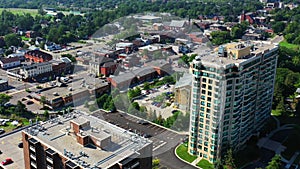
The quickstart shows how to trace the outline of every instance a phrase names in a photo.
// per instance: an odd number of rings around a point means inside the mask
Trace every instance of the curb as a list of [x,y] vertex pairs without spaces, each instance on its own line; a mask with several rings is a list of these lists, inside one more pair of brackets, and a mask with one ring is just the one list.
[[185,163],[196,168],[201,169],[203,168],[196,166],[198,165],[193,165],[190,163],[182,159],[177,155],[176,151],[177,149],[181,144],[180,144],[178,145],[177,145],[174,151],[175,156],[180,160]]

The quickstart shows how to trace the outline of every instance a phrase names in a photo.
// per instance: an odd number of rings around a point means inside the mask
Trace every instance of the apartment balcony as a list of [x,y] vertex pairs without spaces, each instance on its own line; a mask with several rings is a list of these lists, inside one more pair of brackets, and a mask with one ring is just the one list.
[[35,161],[36,161],[36,156],[34,154],[30,154],[30,158]]
[[30,145],[29,148],[32,152],[35,152],[35,148],[34,147]]

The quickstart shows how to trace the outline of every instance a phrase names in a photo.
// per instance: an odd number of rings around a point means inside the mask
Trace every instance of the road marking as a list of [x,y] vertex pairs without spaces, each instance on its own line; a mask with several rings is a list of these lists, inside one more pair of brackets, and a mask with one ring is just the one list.
[[155,131],[162,133],[166,130],[165,129],[159,128]]
[[159,148],[165,145],[167,142],[165,142],[163,143],[158,146],[154,148],[153,147],[153,151],[155,151]]
[[146,127],[152,129],[153,129],[157,127],[158,126],[153,125],[153,126]]

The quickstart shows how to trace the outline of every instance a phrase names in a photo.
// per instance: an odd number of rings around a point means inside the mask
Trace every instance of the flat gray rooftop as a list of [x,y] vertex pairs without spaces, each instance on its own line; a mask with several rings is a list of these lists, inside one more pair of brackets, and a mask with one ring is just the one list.
[[220,57],[219,58],[217,49],[212,49],[206,46],[199,46],[193,53],[198,54],[196,55],[200,56],[201,62],[208,64],[215,65],[213,66],[222,67],[231,64],[238,64],[248,60],[249,59],[253,58],[269,50],[271,50],[277,48],[277,45],[267,41],[251,41],[251,44],[247,44],[250,45],[254,45],[254,50],[251,51],[249,55],[244,58],[240,59],[233,59],[226,57]]
[[[84,168],[95,166],[102,168],[108,168],[113,165],[119,162],[132,155],[139,154],[135,153],[142,148],[151,144],[151,141],[145,138],[140,137],[135,134],[113,125],[109,123],[99,119],[93,116],[78,111],[71,114],[66,114],[53,119],[47,121],[42,124],[37,125],[25,131],[29,134],[35,139],[45,144],[50,148],[61,155],[67,157],[71,161],[76,164]],[[86,134],[98,137],[111,137],[111,143],[106,147],[102,149],[93,145],[83,146],[76,141],[76,136],[68,133],[70,130],[70,123],[71,121],[80,123],[84,123],[84,121],[89,121],[92,128],[88,129],[83,129],[83,133]],[[89,157],[80,157],[80,152],[84,152]],[[64,155],[66,152],[74,154],[70,157]],[[83,160],[86,166],[81,165]],[[40,129],[44,128],[44,130]]]
[[[52,87],[48,89],[44,89],[41,93],[40,95],[44,96],[49,99],[53,99],[58,97],[65,96],[70,94],[73,95],[77,93],[80,93],[84,91],[95,90],[96,88],[100,88],[108,85],[108,82],[105,80],[97,78],[92,77],[87,74],[82,74],[79,76],[77,76],[72,79],[68,80],[70,81],[64,85],[60,87],[59,86],[55,87]],[[56,84],[58,84],[57,81]]]

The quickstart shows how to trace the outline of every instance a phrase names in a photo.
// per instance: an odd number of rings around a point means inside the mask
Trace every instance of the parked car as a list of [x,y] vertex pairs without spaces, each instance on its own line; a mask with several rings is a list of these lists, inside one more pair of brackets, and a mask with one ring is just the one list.
[[6,131],[2,128],[0,128],[0,134],[6,133],[4,132]]
[[149,122],[144,120],[138,120],[137,123],[140,124],[144,125],[149,124]]
[[23,148],[23,142],[22,142],[18,144],[19,149],[20,148]]
[[6,158],[3,162],[2,160],[2,165],[7,165],[13,163],[13,160],[10,158]]
[[27,105],[30,105],[34,103],[33,101],[29,101],[28,100]]
[[143,137],[148,138],[152,137],[152,135],[148,134],[144,134]]

